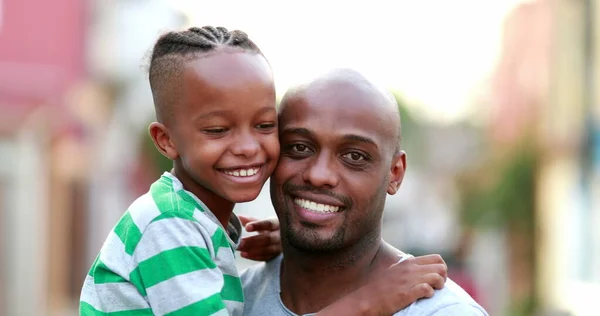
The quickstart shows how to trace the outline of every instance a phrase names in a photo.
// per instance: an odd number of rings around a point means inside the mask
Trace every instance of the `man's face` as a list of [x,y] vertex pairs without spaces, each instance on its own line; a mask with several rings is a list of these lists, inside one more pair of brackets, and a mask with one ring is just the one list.
[[305,251],[317,252],[338,250],[355,244],[363,237],[379,235],[386,192],[395,193],[395,189],[390,191],[390,183],[399,184],[403,178],[405,158],[403,153],[397,153],[397,129],[393,125],[394,120],[390,118],[390,111],[382,111],[381,102],[386,102],[385,97],[368,89],[357,88],[346,82],[316,87],[285,101],[280,117],[280,136],[281,154],[278,166],[271,178],[271,195],[273,204],[281,223],[282,236],[292,247]]

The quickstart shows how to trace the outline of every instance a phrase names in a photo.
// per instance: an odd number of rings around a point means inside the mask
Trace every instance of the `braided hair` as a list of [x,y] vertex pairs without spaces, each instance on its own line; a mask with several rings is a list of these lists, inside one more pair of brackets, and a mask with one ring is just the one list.
[[158,122],[162,122],[172,115],[172,108],[169,104],[173,101],[172,97],[178,95],[181,85],[178,79],[181,79],[183,63],[192,59],[206,56],[226,49],[252,53],[263,54],[254,42],[250,40],[246,33],[238,30],[229,31],[223,27],[203,26],[205,27],[193,27],[186,30],[177,32],[169,32],[161,36],[154,45],[150,60],[149,71],[149,81],[153,96],[156,113]]

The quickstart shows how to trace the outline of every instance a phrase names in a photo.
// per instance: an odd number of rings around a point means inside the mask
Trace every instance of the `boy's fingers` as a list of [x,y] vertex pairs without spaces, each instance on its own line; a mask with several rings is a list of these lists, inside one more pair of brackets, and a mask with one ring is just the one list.
[[274,255],[259,255],[248,253],[241,253],[241,256],[247,259],[255,261],[267,261],[275,257]]
[[445,264],[441,264],[437,263],[439,264],[435,264],[421,265],[417,266],[416,271],[417,271],[422,274],[435,273],[439,275],[445,279],[447,278],[447,267]]
[[411,289],[412,299],[413,301],[424,297],[428,298],[432,297],[434,293],[434,289],[427,283],[421,283],[416,285]]
[[433,289],[441,289],[444,287],[446,279],[440,275],[436,273],[431,273],[423,275],[421,278],[422,283],[426,283],[430,285]]
[[245,258],[257,261],[266,261],[271,259],[275,257],[281,253],[281,247],[278,245],[270,245],[270,246],[258,249],[253,249],[246,251],[241,251],[241,256]]
[[242,249],[237,249],[242,253],[244,253],[248,255],[255,256],[272,256],[281,253],[281,246],[277,244],[269,244],[271,245],[260,247],[245,247]]
[[437,254],[432,254],[430,255],[420,256],[408,259],[406,260],[410,260],[416,263],[421,265],[426,264],[436,264],[440,263],[445,264],[445,262],[441,256]]
[[265,234],[259,234],[252,236],[243,238],[242,241],[238,247],[238,250],[243,251],[249,251],[251,250],[265,247],[271,244],[272,239],[269,235]]
[[279,222],[277,218],[268,218],[270,219],[258,220],[252,221],[246,228],[247,231],[274,231],[279,229]]
[[248,223],[259,220],[253,217],[241,215],[238,215],[239,220],[240,219],[242,226],[246,226]]

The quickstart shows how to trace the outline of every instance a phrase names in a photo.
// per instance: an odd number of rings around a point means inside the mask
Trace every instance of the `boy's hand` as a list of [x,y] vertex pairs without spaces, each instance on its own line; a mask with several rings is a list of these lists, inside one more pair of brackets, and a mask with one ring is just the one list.
[[319,312],[317,315],[391,315],[403,309],[419,299],[433,297],[434,290],[443,288],[447,278],[447,267],[440,255],[428,255],[419,257],[409,258],[399,263],[393,265],[388,269],[373,278],[370,282]]
[[431,298],[434,294],[434,290],[438,290],[444,287],[447,277],[447,265],[440,255],[427,255],[425,256],[409,258],[399,263],[393,265],[384,273],[379,275],[366,285],[369,294],[372,300],[376,301],[381,308],[378,313],[382,314],[391,315],[403,309],[419,299],[424,298]]
[[242,257],[256,261],[267,261],[272,259],[279,255],[282,251],[279,227],[279,222],[277,218],[272,218],[261,220],[252,217],[240,216],[239,216],[242,224],[248,232],[257,232],[259,234],[243,238],[238,247]]

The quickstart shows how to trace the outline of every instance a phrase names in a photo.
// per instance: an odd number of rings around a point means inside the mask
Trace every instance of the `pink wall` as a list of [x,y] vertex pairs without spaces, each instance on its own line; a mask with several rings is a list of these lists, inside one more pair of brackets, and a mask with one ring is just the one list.
[[12,110],[19,111],[14,107],[23,107],[33,103],[38,103],[59,98],[68,86],[84,74],[84,66],[85,0],[54,0],[50,1],[30,0],[0,0],[1,4],[0,31],[0,111]]

